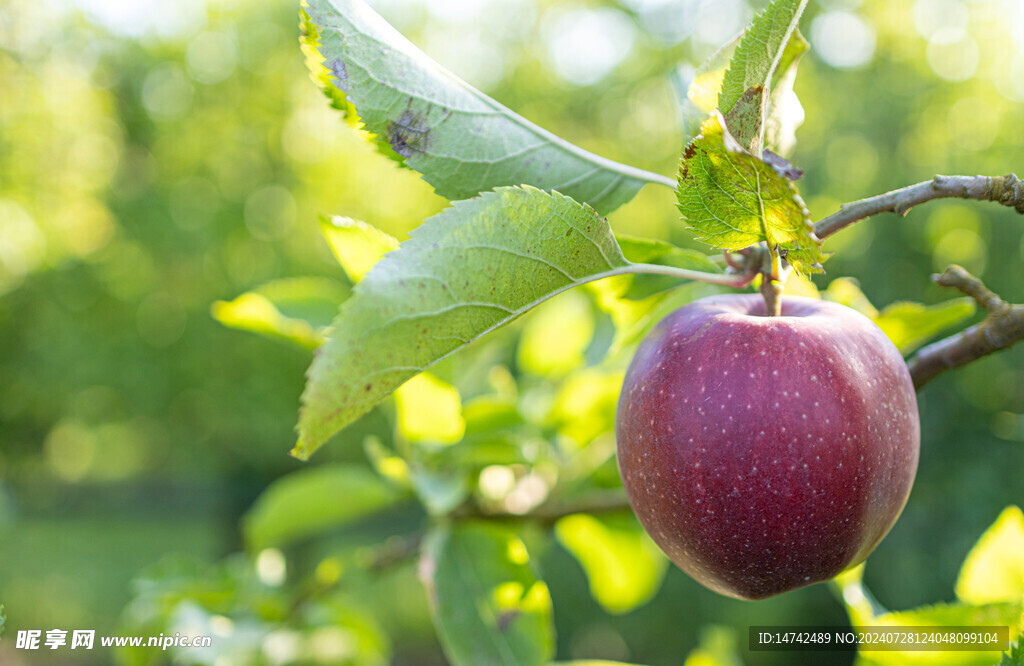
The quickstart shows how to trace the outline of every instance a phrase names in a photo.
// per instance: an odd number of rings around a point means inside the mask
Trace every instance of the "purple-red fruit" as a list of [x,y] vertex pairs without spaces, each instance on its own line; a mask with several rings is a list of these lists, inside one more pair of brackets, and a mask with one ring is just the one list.
[[851,309],[831,302],[785,296],[780,317],[766,317],[763,299],[757,295],[725,295],[697,301],[667,316],[640,345],[625,378],[616,416],[620,472],[631,505],[649,534],[676,564],[703,585],[722,594],[743,599],[760,599],[829,579],[864,560],[890,530],[906,503],[918,464],[920,429],[914,387],[900,353],[873,322]]

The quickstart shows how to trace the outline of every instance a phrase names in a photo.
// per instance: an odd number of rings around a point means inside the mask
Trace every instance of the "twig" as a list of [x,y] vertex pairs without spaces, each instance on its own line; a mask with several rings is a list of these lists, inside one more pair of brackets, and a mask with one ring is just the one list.
[[530,521],[551,524],[563,517],[578,513],[600,514],[626,510],[630,508],[626,495],[621,489],[593,491],[575,498],[571,501],[552,499],[523,514],[501,511],[485,511],[475,504],[467,502],[453,513],[453,517],[460,520],[464,519],[483,518],[491,520],[503,520]]
[[903,216],[914,206],[935,199],[951,197],[995,202],[1013,208],[1019,213],[1024,214],[1024,183],[1012,173],[1002,177],[972,176],[949,176],[937,175],[933,179],[883,194],[842,205],[840,210],[815,224],[815,234],[823,239],[856,222],[871,216],[888,212]]
[[972,297],[988,314],[985,320],[955,335],[922,348],[907,362],[915,388],[919,389],[944,371],[962,366],[979,358],[1010,347],[1024,338],[1024,305],[1009,304],[992,292],[978,279],[959,266],[951,265],[940,275],[932,276],[938,285],[955,288]]

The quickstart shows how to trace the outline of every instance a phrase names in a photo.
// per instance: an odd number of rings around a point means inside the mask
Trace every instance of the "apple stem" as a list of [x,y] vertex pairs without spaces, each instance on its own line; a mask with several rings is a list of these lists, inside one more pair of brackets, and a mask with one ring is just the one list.
[[760,292],[764,300],[766,308],[766,312],[768,316],[781,316],[782,300],[784,285],[779,281],[771,278],[766,274],[761,282]]
[[778,251],[777,245],[767,244],[761,244],[763,251],[760,272],[762,276],[760,291],[765,303],[767,316],[781,316],[782,304],[782,296],[786,279],[789,269],[788,265]]
[[1012,173],[1002,177],[976,176],[952,176],[936,175],[933,179],[888,192],[880,195],[844,204],[837,212],[824,218],[815,224],[814,232],[818,238],[823,239],[856,222],[881,213],[894,213],[903,217],[914,206],[931,200],[950,197],[994,202],[1014,209],[1024,215],[1024,182]]

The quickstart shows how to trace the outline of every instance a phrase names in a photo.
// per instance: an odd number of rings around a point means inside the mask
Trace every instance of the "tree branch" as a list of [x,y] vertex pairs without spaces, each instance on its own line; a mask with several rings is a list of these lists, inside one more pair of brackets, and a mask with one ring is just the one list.
[[934,199],[945,198],[960,198],[994,202],[1013,208],[1019,213],[1024,214],[1024,183],[1012,173],[1002,177],[972,176],[950,176],[936,175],[933,179],[883,194],[842,205],[839,211],[828,216],[815,224],[815,235],[823,239],[856,222],[871,216],[888,212],[903,216],[914,206]]
[[550,499],[526,513],[514,513],[502,510],[487,511],[472,503],[466,503],[452,514],[453,518],[460,519],[484,518],[494,520],[532,521],[547,525],[554,524],[559,518],[578,513],[602,514],[626,510],[630,508],[625,492],[620,489],[595,490],[575,497],[571,500]]
[[919,389],[944,371],[964,365],[979,358],[1010,347],[1024,338],[1024,305],[1009,304],[991,291],[978,279],[959,266],[951,265],[940,275],[932,276],[939,285],[956,288],[973,299],[989,313],[985,320],[955,335],[922,348],[907,362],[915,388]]

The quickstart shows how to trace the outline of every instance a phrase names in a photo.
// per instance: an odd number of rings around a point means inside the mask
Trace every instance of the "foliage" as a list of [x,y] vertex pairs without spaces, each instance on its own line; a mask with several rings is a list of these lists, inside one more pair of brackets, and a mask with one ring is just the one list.
[[[0,115],[0,526],[0,581],[12,628],[92,625],[112,631],[133,573],[171,551],[191,554],[144,569],[116,628],[122,633],[227,632],[221,653],[171,659],[428,663],[444,660],[410,564],[425,542],[434,553],[492,552],[498,542],[522,544],[529,563],[473,561],[485,576],[478,585],[447,559],[447,596],[474,589],[493,619],[512,618],[513,655],[540,660],[739,663],[738,637],[747,623],[843,621],[821,586],[751,607],[717,599],[666,566],[625,508],[614,461],[613,416],[624,364],[642,333],[673,308],[721,289],[674,275],[622,274],[565,291],[437,362],[347,426],[306,470],[285,456],[304,366],[329,336],[339,307],[374,285],[372,273],[417,245],[405,233],[455,199],[503,188],[560,201],[569,219],[598,219],[627,261],[722,275],[724,266],[676,218],[668,188],[684,142],[665,77],[681,60],[700,61],[710,46],[701,35],[677,44],[651,16],[675,3],[588,3],[584,17],[628,14],[633,54],[597,85],[576,85],[543,68],[558,50],[545,41],[565,3],[483,2],[456,19],[399,3],[377,3],[397,26],[495,99],[457,80],[357,2],[310,3],[369,27],[359,65],[345,66],[351,89],[341,94],[321,62],[342,57],[341,33],[316,33],[313,7],[305,20],[307,65],[338,107],[367,131],[347,132],[304,78],[295,38],[294,6],[212,2],[200,19],[188,18],[193,3],[166,3],[129,29],[90,10],[81,16],[51,3],[10,3],[0,10],[0,80],[8,93]],[[972,6],[968,41],[1000,70],[952,85],[935,74],[942,61],[906,5],[866,3],[854,13],[878,36],[874,62],[860,69],[836,70],[807,47],[795,24],[798,3],[776,3],[768,13],[775,71],[748,67],[768,94],[763,146],[807,168],[799,190],[818,218],[840,203],[941,171],[1002,172],[1020,153],[1019,102],[1005,95],[1017,85],[1007,21],[989,26]],[[920,395],[930,434],[914,499],[868,569],[870,586],[897,608],[944,597],[973,531],[1004,505],[1020,469],[1020,355],[975,364]],[[971,304],[928,287],[927,274],[957,260],[1009,295],[1021,284],[1019,230],[1006,215],[961,205],[935,206],[902,221],[867,222],[828,240],[829,277],[814,276],[822,295],[871,310],[905,352],[970,316]],[[447,154],[417,153],[417,125],[403,114],[407,86],[379,71],[382,34],[403,47],[390,54],[435,94],[481,108],[507,142],[474,132],[466,114],[451,118],[461,137],[433,124],[430,139]],[[695,134],[714,110],[737,39],[689,85],[685,133]],[[982,572],[1005,560],[980,542],[964,564],[959,605],[997,604]],[[464,654],[491,635],[484,621],[479,635],[445,637],[446,648]],[[448,48],[481,33],[491,57],[463,57]],[[836,12],[811,2],[802,27],[819,48],[819,18]],[[792,88],[799,61],[801,99],[809,112],[795,154],[792,135],[804,116]],[[416,97],[411,111],[435,120],[445,106]],[[730,24],[725,9],[713,16],[686,15],[688,25]],[[164,655],[141,651],[116,655],[123,663],[153,663]],[[725,136],[756,103],[732,114],[720,108]],[[527,287],[527,278],[465,271],[473,276]],[[550,156],[550,169],[513,154]],[[494,79],[481,75],[489,61],[501,62]],[[531,8],[513,26],[507,15],[527,5]],[[444,627],[462,620],[449,603]],[[280,342],[223,330],[217,322]],[[10,640],[0,642],[0,662],[10,657]],[[907,298],[927,304],[880,307]],[[565,223],[557,217],[523,227]]]

